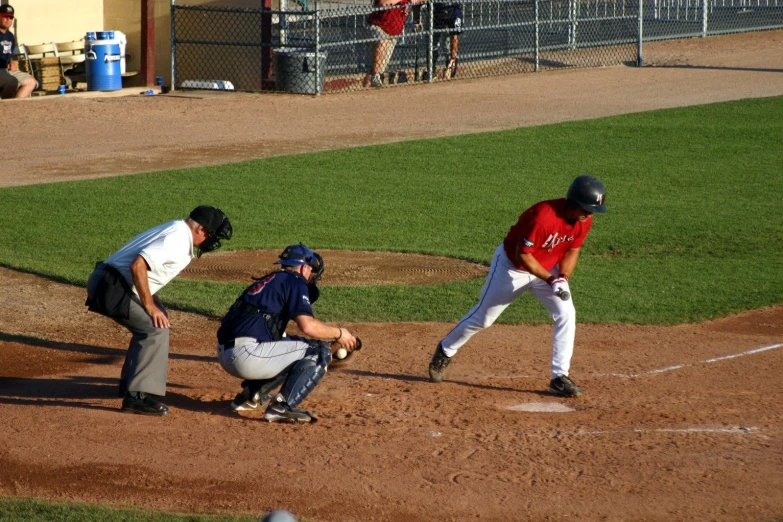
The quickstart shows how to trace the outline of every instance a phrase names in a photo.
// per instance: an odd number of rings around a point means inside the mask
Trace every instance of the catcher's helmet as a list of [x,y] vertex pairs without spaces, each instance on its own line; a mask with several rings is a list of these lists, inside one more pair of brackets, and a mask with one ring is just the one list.
[[578,205],[586,211],[592,213],[606,213],[606,208],[605,204],[606,190],[604,185],[598,178],[587,175],[577,176],[571,184],[568,190],[566,199],[572,203]]
[[280,255],[279,258],[274,264],[278,264],[286,266],[292,266],[309,265],[314,268],[318,262],[316,256],[308,247],[301,243],[294,245],[288,245]]

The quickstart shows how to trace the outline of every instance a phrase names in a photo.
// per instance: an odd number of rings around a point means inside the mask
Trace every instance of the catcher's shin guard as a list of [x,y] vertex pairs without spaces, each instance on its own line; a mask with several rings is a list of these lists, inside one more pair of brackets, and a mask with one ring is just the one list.
[[[326,369],[331,358],[325,358],[322,353],[312,353],[321,351],[320,347],[317,349],[310,349],[305,357],[292,366],[282,387],[279,393],[285,398],[288,405],[293,408],[302,402],[316,386],[320,381],[326,372]],[[325,348],[328,354],[328,345],[324,344]]]

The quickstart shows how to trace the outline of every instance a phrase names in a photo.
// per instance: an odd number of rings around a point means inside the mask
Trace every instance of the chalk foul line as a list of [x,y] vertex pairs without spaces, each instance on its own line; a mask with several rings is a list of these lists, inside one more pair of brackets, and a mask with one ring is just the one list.
[[595,374],[593,375],[627,378],[635,379],[640,377],[672,371],[701,364],[709,364],[722,361],[755,354],[783,347],[783,344],[775,344],[768,346],[757,348],[735,354],[712,358],[690,364],[681,364],[647,371],[636,374],[622,374],[618,373],[602,374]]

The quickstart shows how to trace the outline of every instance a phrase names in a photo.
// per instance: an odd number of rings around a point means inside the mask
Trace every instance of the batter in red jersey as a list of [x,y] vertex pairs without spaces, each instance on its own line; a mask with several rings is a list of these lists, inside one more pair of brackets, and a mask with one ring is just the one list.
[[524,292],[529,291],[547,308],[555,325],[553,332],[550,392],[561,396],[572,397],[581,395],[581,391],[569,376],[570,362],[572,358],[576,324],[576,316],[568,281],[576,266],[581,247],[592,225],[592,213],[605,213],[605,187],[599,179],[591,176],[579,176],[571,183],[566,198],[539,202],[525,211],[496,250],[479,301],[460,321],[439,344],[429,366],[430,381],[440,382],[444,379],[446,368],[457,351],[477,332],[492,325],[505,309]]

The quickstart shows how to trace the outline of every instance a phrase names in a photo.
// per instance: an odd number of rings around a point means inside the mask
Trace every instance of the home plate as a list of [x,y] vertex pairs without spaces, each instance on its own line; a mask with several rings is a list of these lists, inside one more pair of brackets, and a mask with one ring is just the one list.
[[557,413],[572,412],[576,410],[560,403],[540,403],[536,402],[534,403],[529,403],[519,404],[507,407],[507,409],[514,411],[537,412],[550,412]]

